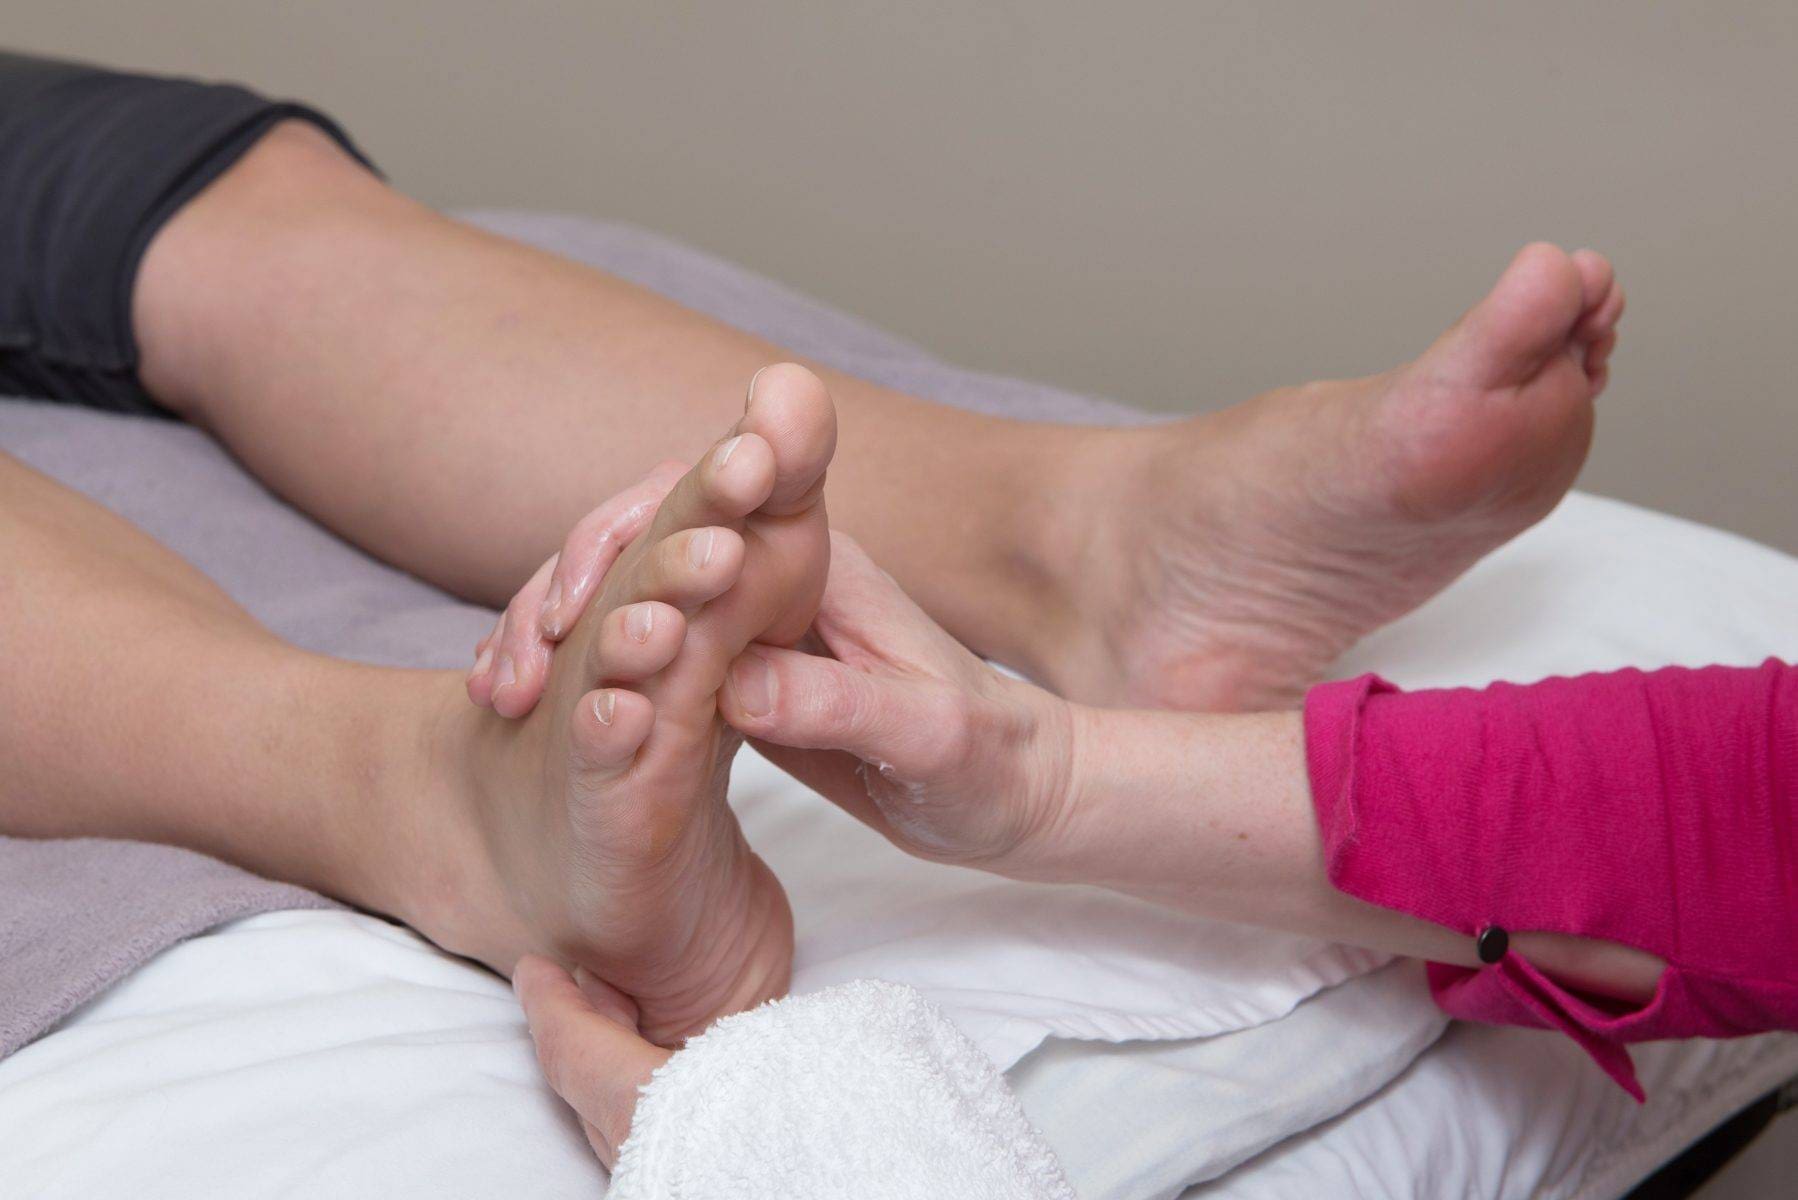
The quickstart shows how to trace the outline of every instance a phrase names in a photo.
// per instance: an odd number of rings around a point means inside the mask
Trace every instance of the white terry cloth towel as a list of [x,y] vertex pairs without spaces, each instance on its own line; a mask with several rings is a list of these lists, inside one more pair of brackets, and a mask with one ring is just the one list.
[[611,1200],[741,1200],[745,1197],[821,1200],[852,1196],[873,1200],[1074,1200],[1074,1193],[1048,1144],[1029,1123],[994,1063],[916,990],[896,983],[857,980],[725,1018],[676,1053],[645,1085],[608,1194]]

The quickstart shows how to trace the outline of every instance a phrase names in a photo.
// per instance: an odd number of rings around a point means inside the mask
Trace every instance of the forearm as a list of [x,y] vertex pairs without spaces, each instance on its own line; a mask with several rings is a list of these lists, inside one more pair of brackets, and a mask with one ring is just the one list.
[[1096,884],[1211,917],[1281,928],[1423,957],[1463,956],[1462,939],[1437,926],[1366,905],[1335,890],[1328,883],[1305,771],[1302,721],[1296,713],[1203,716],[1077,707],[1075,718],[1075,759],[1065,828],[1052,839],[1058,854],[1044,872],[1063,881]]
[[[1473,940],[1460,931],[1355,899],[1330,884],[1307,772],[1303,718],[1299,713],[1208,716],[1079,708],[1076,717],[1075,779],[1064,827],[1053,840],[1058,856],[1043,869],[1052,878],[1097,884],[1201,915],[1282,929],[1444,963],[1477,966]],[[1513,945],[1550,973],[1577,987],[1637,1000],[1651,993],[1660,970],[1659,960],[1613,943],[1530,930],[1515,930]]]

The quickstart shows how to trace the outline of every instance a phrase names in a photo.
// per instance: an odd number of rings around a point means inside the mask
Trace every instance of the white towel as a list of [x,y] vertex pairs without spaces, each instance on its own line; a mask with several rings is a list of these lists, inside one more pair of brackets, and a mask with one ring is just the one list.
[[644,1088],[608,1194],[612,1200],[841,1200],[1074,1200],[1074,1194],[1050,1148],[1028,1121],[992,1061],[913,988],[886,982],[859,980],[814,993],[787,998],[720,1021],[670,1059]]

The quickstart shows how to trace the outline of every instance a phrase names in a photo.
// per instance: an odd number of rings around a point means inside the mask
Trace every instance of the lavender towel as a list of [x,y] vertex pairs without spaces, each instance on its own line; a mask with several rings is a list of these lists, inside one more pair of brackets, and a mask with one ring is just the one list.
[[[0,401],[0,448],[129,518],[210,576],[271,629],[303,647],[390,666],[460,667],[493,616],[364,556],[273,497],[202,433],[176,424],[35,403]],[[105,840],[30,841],[0,837],[0,1058],[22,1047],[163,948],[227,920],[270,910],[328,905],[325,899],[178,848]],[[1142,420],[1133,410],[1040,386],[950,368],[905,342],[739,268],[634,228],[567,217],[487,212],[470,217],[486,227],[621,275],[814,359],[903,390],[983,412],[1079,422]]]

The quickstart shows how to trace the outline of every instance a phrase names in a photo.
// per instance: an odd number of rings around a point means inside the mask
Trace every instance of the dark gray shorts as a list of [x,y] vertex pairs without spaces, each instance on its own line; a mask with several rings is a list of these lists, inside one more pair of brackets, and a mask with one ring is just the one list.
[[131,325],[131,298],[138,266],[153,235],[179,208],[227,169],[275,123],[292,117],[312,121],[364,163],[368,162],[331,118],[301,104],[269,100],[239,86],[116,72],[102,68],[0,52],[0,394],[67,401],[115,411],[149,413],[162,411],[137,378],[137,345]]

